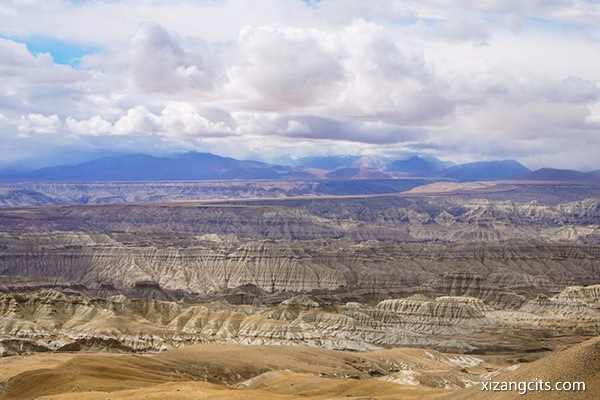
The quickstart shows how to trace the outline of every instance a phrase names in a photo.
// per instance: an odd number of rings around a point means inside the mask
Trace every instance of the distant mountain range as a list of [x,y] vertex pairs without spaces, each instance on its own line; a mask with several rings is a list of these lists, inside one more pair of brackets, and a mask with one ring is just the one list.
[[589,172],[583,172],[571,170],[547,168],[543,168],[525,175],[520,178],[522,180],[545,181],[577,181],[581,182],[590,181],[600,181],[600,170]]
[[419,175],[431,175],[455,164],[451,162],[443,161],[431,156],[413,156],[406,160],[398,160],[382,156],[370,155],[366,156],[350,155],[343,155],[341,156],[315,156],[299,158],[291,164],[295,166],[315,168],[319,169],[332,170],[343,168],[370,168],[385,171],[396,171]]
[[445,169],[454,165],[452,162],[444,162],[434,157],[426,158],[418,156],[414,156],[404,160],[397,160],[391,163],[386,169],[390,171],[396,171],[421,176],[432,176]]
[[35,170],[31,172],[0,174],[0,178],[6,180],[65,181],[154,181],[177,180],[221,180],[244,179],[307,179],[314,176],[293,167],[279,166],[253,161],[246,161],[204,153],[191,152],[170,157],[158,157],[140,154],[105,157],[72,166],[66,166],[62,165]]
[[514,160],[502,160],[500,161],[484,161],[467,163],[453,166],[439,172],[438,176],[465,181],[474,181],[496,179],[511,179],[518,178],[526,174],[531,173],[531,170]]
[[303,157],[293,161],[292,166],[313,168],[327,170],[335,170],[341,168],[357,166],[354,164],[362,157],[351,155],[344,155],[340,156],[315,156]]
[[166,157],[162,157],[140,154],[132,154],[104,157],[74,165],[60,165],[28,171],[16,171],[12,169],[0,170],[0,181],[97,181],[101,182],[116,181],[171,181],[204,180],[331,180],[366,179],[425,178],[437,180],[474,181],[509,179],[567,181],[600,181],[600,170],[586,173],[577,171],[545,168],[533,172],[515,160],[483,161],[456,165],[433,157],[413,156],[407,159],[395,160],[386,157],[372,156],[344,156],[306,157],[294,160],[293,165],[275,165],[257,161],[242,160],[205,153],[190,152]]
[[387,173],[378,169],[371,168],[349,167],[343,167],[330,172],[324,175],[324,179],[334,179],[338,180],[345,179],[394,179],[394,176]]

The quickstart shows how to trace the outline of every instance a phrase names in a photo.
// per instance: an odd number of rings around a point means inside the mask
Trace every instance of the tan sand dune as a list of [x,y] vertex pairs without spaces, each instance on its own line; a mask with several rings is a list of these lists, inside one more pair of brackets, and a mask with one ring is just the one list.
[[600,399],[600,337],[584,342],[562,351],[557,352],[529,364],[525,364],[514,370],[505,372],[491,379],[495,382],[518,382],[522,381],[531,382],[541,381],[549,382],[553,385],[559,382],[586,382],[586,391],[531,391],[521,396],[517,392],[483,391],[480,385],[442,398],[449,399],[487,400],[492,399],[513,399],[517,398],[532,399],[586,399],[593,400]]

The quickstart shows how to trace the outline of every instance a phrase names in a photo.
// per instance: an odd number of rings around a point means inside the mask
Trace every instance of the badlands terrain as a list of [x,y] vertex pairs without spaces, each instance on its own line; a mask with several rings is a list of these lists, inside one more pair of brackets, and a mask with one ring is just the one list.
[[[515,393],[482,393],[480,382],[487,380],[584,379],[588,390],[565,398],[597,398],[600,394],[598,335],[600,331],[600,185],[593,183],[513,181],[458,183],[439,181],[419,186],[400,181],[334,182],[335,194],[305,182],[202,183],[38,184],[15,192],[15,187],[3,188],[0,226],[0,399],[200,398],[479,398],[515,398]],[[242,199],[213,199],[198,194],[208,187],[241,193]],[[533,392],[531,398],[561,398]]]

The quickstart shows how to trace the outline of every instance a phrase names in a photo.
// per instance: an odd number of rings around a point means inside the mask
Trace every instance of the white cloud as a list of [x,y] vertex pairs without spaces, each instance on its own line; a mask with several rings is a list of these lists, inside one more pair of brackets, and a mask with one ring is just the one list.
[[129,109],[126,114],[119,119],[114,125],[114,134],[136,134],[140,135],[149,134],[154,134],[160,130],[159,125],[158,117],[151,112],[144,106],[136,106],[136,107]]
[[[372,152],[423,148],[446,158],[491,157],[512,152],[524,157],[546,159],[536,148],[555,152],[555,159],[566,159],[559,150],[581,156],[600,141],[592,133],[600,124],[599,92],[600,72],[600,34],[596,26],[600,13],[598,2],[467,0],[398,1],[327,0],[308,8],[302,1],[282,2],[278,0],[178,1],[155,0],[89,1],[75,5],[66,0],[9,0],[0,5],[0,35],[14,39],[0,39],[0,106],[3,138],[18,134],[26,147],[28,138],[70,137],[107,146],[113,141],[139,141],[141,151],[152,140],[177,149],[207,145],[243,154],[294,142],[295,150],[337,145]],[[34,36],[44,36],[101,47],[99,52],[85,56],[76,67],[54,64],[51,51],[32,54],[23,42]]]
[[585,119],[585,122],[593,126],[600,128],[600,102],[596,102],[588,105],[588,114]]
[[423,56],[409,48],[403,49],[388,35],[386,29],[379,25],[359,20],[344,29],[341,39],[348,56],[343,59],[348,78],[344,89],[340,94],[340,102],[338,106],[341,112],[357,116],[380,118],[402,124],[430,123],[434,119],[450,111],[451,107],[444,98],[443,88],[430,72]]
[[48,134],[57,133],[61,125],[61,119],[55,114],[45,116],[41,114],[33,114],[33,113],[21,117],[21,120],[17,126],[18,131],[24,136],[26,136],[31,133],[44,134]]
[[109,135],[114,132],[112,124],[101,117],[97,115],[89,119],[79,121],[70,116],[66,118],[65,122],[67,126],[70,131],[77,134],[90,135]]
[[600,89],[596,83],[576,77],[571,76],[564,79],[552,93],[552,97],[557,101],[571,103],[585,103],[596,100],[600,95]]
[[454,14],[444,20],[438,21],[431,26],[421,24],[420,29],[424,35],[443,40],[448,41],[467,42],[471,42],[476,45],[488,45],[491,38],[491,27],[489,21],[485,21],[481,16],[476,15]]
[[326,32],[296,28],[270,26],[255,29],[247,26],[241,31],[239,39],[234,48],[228,50],[225,56],[227,64],[227,81],[223,88],[227,97],[239,99],[241,107],[268,110],[303,107],[321,104],[331,99],[339,89],[345,73],[336,53],[337,49],[332,47],[330,41],[334,39]]
[[177,102],[175,103],[170,103],[162,110],[158,120],[163,132],[170,136],[186,136],[190,137],[217,136],[222,137],[234,133],[234,129],[222,121],[211,121],[196,111],[189,103]]
[[135,33],[126,51],[130,56],[126,65],[132,72],[132,77],[137,87],[143,90],[151,91],[176,92],[183,90],[187,87],[199,89],[211,87],[211,73],[204,64],[208,51],[200,40],[193,41],[193,47],[187,46],[180,40],[172,36],[161,26],[156,23],[143,23]]
[[202,137],[215,135],[222,137],[236,131],[224,121],[212,121],[197,111],[190,104],[183,102],[171,102],[166,105],[159,114],[155,114],[143,106],[139,105],[129,109],[113,123],[97,115],[89,119],[77,120],[71,116],[67,117],[65,123],[70,132],[77,134],[94,136],[107,135],[145,135],[149,134],[176,137]]
[[293,119],[289,120],[282,131],[282,133],[293,134],[310,134],[312,131],[311,127],[307,124],[298,121]]

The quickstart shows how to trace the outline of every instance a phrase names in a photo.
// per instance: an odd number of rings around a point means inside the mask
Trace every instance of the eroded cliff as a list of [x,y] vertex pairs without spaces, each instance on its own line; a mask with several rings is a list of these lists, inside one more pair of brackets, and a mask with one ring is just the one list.
[[[106,299],[69,295],[53,290],[45,290],[28,294],[8,294],[0,296],[0,335],[3,355],[35,351],[67,351],[97,349],[128,351],[153,351],[199,343],[287,344],[338,349],[363,350],[402,346],[417,346],[464,352],[523,351],[540,351],[551,345],[553,338],[568,334],[576,338],[600,334],[600,314],[595,301],[580,297],[575,300],[564,300],[567,291],[541,301],[532,301],[517,310],[497,310],[475,298],[446,296],[430,300],[422,296],[385,300],[372,306],[354,302],[336,306],[316,297],[304,295],[289,299],[276,306],[229,305],[222,303],[210,303],[199,305],[143,299],[132,299],[119,295]],[[597,285],[586,290],[598,291]]]

